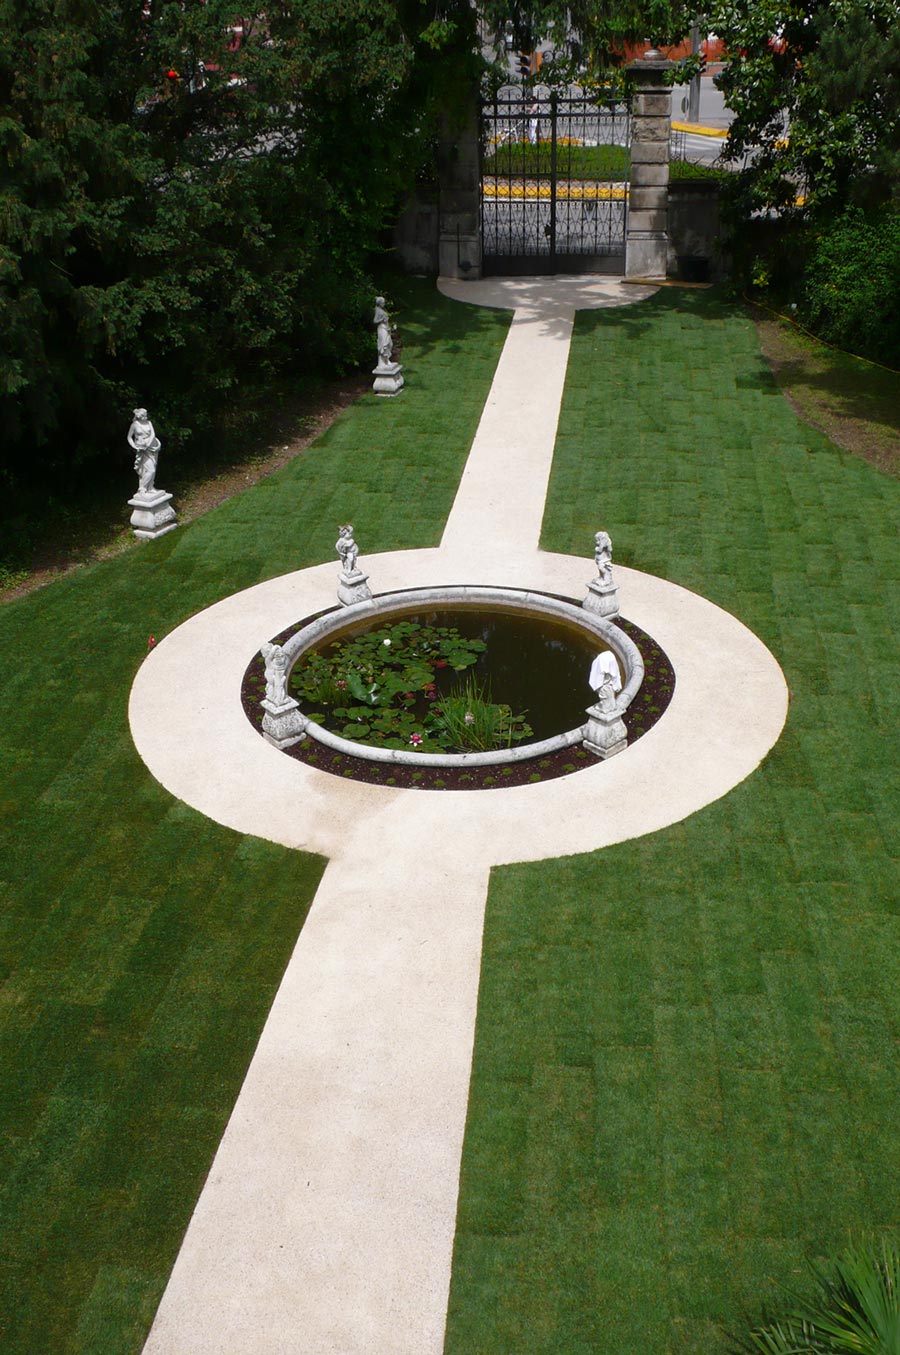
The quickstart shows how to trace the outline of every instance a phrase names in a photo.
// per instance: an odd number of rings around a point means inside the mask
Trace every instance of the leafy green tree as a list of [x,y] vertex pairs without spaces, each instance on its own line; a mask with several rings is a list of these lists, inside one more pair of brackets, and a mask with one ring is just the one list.
[[625,45],[648,39],[658,45],[676,43],[689,29],[697,11],[681,0],[570,0],[483,0],[479,7],[485,21],[498,35],[509,31],[518,50],[532,50],[541,40],[550,39],[556,51],[559,64],[567,74],[603,79],[622,63]]
[[735,115],[725,153],[736,162],[752,151],[754,159],[742,177],[751,207],[792,205],[799,189],[811,209],[851,197],[861,200],[883,199],[898,190],[900,165],[900,11],[895,0],[715,0],[709,12],[710,25],[724,40],[731,57],[718,83]]
[[284,368],[352,364],[368,352],[369,255],[428,150],[439,107],[447,101],[445,54],[454,47],[471,54],[473,17],[465,0],[435,6],[412,0],[281,0],[261,17],[236,26],[233,1],[0,0],[0,146],[0,427],[7,484],[31,470],[58,477],[106,446],[121,456],[122,425],[135,401],[149,404],[169,447],[215,424],[217,405]]

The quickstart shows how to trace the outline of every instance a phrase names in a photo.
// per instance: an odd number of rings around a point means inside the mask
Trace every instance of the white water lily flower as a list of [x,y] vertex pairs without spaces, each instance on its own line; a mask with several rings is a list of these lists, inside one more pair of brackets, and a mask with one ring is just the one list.
[[383,640],[383,645],[386,646],[390,647],[392,642],[389,638],[387,638]]

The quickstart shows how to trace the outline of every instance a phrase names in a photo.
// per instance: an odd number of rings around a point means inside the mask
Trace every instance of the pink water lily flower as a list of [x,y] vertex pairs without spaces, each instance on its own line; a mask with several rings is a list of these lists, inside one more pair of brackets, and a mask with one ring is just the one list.
[[422,742],[422,735],[414,731],[410,736],[409,743],[414,746],[419,746]]

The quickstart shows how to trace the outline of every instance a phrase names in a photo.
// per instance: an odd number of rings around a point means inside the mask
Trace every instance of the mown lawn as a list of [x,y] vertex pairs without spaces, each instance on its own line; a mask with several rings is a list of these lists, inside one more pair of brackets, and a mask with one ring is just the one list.
[[[750,323],[706,293],[668,292],[644,307],[578,317],[543,544],[583,556],[599,524],[611,531],[617,559],[693,587],[751,624],[781,660],[794,696],[787,730],[761,770],[730,795],[680,826],[607,852],[497,871],[490,897],[446,1355],[646,1355],[646,1351],[722,1355],[725,1330],[779,1282],[857,1230],[900,1232],[898,776],[898,485],[795,420],[762,362]],[[2,832],[0,947],[0,1345],[5,1355],[128,1355],[138,1351],[324,862],[221,829],[173,800],[147,775],[127,736],[127,690],[148,643],[203,606],[263,578],[332,557],[336,524],[351,519],[364,552],[437,543],[492,376],[507,319],[443,301],[425,283],[405,296],[403,360],[410,390],[395,402],[366,397],[292,465],[188,527],[0,609]]]
[[352,519],[363,552],[438,544],[506,331],[507,317],[443,301],[428,283],[403,285],[403,358],[410,391],[395,401],[364,397],[313,447],[283,470],[189,526],[62,580],[0,609],[0,892],[0,1347],[5,1355],[125,1355],[139,1351],[283,970],[314,894],[324,861],[224,830],[175,801],[152,780],[132,748],[126,717],[129,688],[152,633],[158,640],[196,610],[259,580],[332,557],[337,524]]
[[[568,178],[590,182],[605,181],[621,182],[628,179],[630,167],[630,153],[626,146],[607,144],[591,147],[570,144],[561,139],[556,148],[556,173],[560,179]],[[483,172],[486,176],[543,178],[551,175],[551,144],[542,134],[540,141],[533,144],[527,141],[512,141],[498,146],[484,157]]]
[[667,292],[641,308],[578,316],[543,534],[545,548],[581,555],[598,525],[610,530],[617,559],[692,588],[742,617],[779,657],[793,695],[787,729],[761,769],[725,799],[667,831],[599,853],[495,871],[488,903],[474,1068],[464,1156],[446,1355],[722,1355],[743,1314],[805,1273],[805,1262],[866,1233],[900,1238],[900,799],[898,635],[900,631],[900,485],[797,421],[774,384],[749,321],[707,293]]

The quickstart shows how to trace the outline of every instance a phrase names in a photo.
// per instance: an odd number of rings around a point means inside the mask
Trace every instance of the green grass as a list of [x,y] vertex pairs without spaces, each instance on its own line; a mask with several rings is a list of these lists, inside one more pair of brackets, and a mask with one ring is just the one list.
[[[570,145],[560,142],[557,147],[557,173],[559,177],[587,181],[623,181],[628,179],[630,165],[630,153],[626,147],[615,145],[603,145],[592,147]],[[484,175],[501,177],[524,176],[534,178],[549,177],[551,172],[551,147],[549,141],[542,141],[536,144],[525,142],[512,142],[499,146],[484,158],[483,171]]]
[[332,559],[337,524],[352,519],[363,553],[438,542],[505,337],[507,317],[443,301],[429,284],[410,284],[402,292],[406,392],[396,401],[366,396],[305,454],[249,492],[175,533],[83,570],[0,610],[0,830],[4,844],[0,870],[0,1321],[2,1355],[128,1355],[139,1351],[284,968],[321,875],[323,861],[224,830],[174,800],[153,781],[134,751],[127,728],[127,694],[151,633],[159,640],[185,617],[242,587],[313,562]]
[[[603,145],[595,147],[582,147],[561,143],[557,146],[556,163],[557,179],[590,182],[626,182],[630,172],[630,153],[627,148],[616,145]],[[514,142],[498,146],[483,158],[483,175],[500,178],[521,177],[537,179],[549,179],[551,175],[551,148],[549,142],[543,141],[538,144]],[[677,159],[670,162],[670,178],[674,181],[693,179],[723,181],[729,177],[729,171],[700,163]]]
[[[782,661],[794,697],[787,729],[761,770],[723,800],[667,831],[596,854],[496,871],[490,893],[446,1355],[683,1355],[723,1355],[724,1333],[782,1281],[804,1278],[806,1257],[838,1249],[858,1230],[900,1231],[900,939],[897,637],[900,605],[899,486],[796,420],[770,380],[748,320],[707,293],[670,291],[640,308],[578,317],[544,529],[544,546],[589,558],[598,525],[611,531],[616,559],[678,581],[736,612]],[[5,1355],[131,1355],[140,1345],[324,863],[219,828],[162,792],[135,755],[126,726],[127,693],[147,642],[220,597],[286,570],[332,558],[336,524],[351,519],[365,553],[437,543],[493,372],[507,317],[445,302],[423,284],[402,298],[406,392],[393,402],[366,397],[292,465],[192,525],[0,609],[0,829],[3,833],[0,1020],[0,1345]]]
[[670,181],[700,180],[724,183],[733,172],[727,169],[719,168],[705,163],[683,159],[671,159],[669,166],[669,175]]
[[647,1355],[723,1355],[745,1312],[806,1274],[806,1258],[833,1252],[863,1231],[900,1236],[900,816],[898,635],[900,631],[900,486],[797,421],[763,365],[752,324],[708,293],[665,292],[646,307],[578,315],[544,526],[544,547],[585,556],[598,525],[610,530],[617,559],[686,585],[739,615],[768,643],[784,668],[793,697],[787,729],[761,769],[723,800],[664,832],[595,854],[496,871],[489,894],[473,1076],[464,1152],[446,1355]]
[[797,411],[832,439],[858,453],[880,469],[900,476],[900,373],[830,347],[766,307],[756,303],[751,310],[767,357],[774,366],[780,383],[784,384]]

